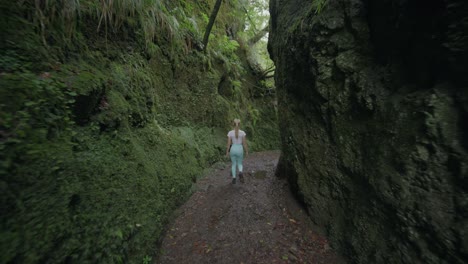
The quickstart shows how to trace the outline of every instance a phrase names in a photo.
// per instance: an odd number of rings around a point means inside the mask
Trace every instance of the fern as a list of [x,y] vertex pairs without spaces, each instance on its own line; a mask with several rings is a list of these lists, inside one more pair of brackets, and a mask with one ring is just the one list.
[[[94,18],[96,22],[96,31],[105,31],[106,37],[110,32],[116,33],[125,25],[129,25],[141,28],[146,46],[155,40],[161,40],[164,38],[173,43],[176,48],[187,51],[186,36],[189,32],[193,35],[197,35],[198,29],[195,21],[187,19],[184,11],[180,8],[174,8],[175,12],[170,12],[167,8],[163,0],[103,0],[99,1],[89,0],[69,0],[65,1],[34,1],[31,17],[39,30],[43,44],[47,47],[47,41],[49,32],[64,32],[61,41],[66,41],[71,42],[75,36],[81,17]],[[31,4],[26,1],[16,3],[28,9]]]
[[256,126],[256,124],[260,117],[260,111],[253,106],[251,105],[249,105],[248,108],[248,114],[254,127]]

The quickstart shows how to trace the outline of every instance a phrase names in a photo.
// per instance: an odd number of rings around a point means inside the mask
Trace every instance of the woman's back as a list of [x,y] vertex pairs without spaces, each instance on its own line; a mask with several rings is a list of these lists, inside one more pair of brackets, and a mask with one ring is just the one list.
[[236,139],[235,130],[231,130],[227,135],[231,140],[233,144],[241,144],[243,143],[243,139],[246,135],[246,134],[243,130],[239,130],[238,132],[238,136]]

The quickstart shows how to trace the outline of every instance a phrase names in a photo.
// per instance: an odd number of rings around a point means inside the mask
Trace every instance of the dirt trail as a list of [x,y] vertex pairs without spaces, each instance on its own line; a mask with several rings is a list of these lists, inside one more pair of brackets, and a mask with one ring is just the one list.
[[204,178],[198,181],[196,191],[192,196],[178,211],[176,220],[170,225],[162,244],[161,258],[155,263],[167,264],[172,263],[182,264],[187,263],[220,263],[224,264],[237,263],[269,263],[345,263],[342,259],[336,255],[330,247],[325,237],[318,234],[304,211],[297,203],[292,196],[285,181],[275,177],[274,173],[280,153],[276,151],[253,153],[244,162],[245,183],[232,184],[230,176],[230,166],[217,169]]

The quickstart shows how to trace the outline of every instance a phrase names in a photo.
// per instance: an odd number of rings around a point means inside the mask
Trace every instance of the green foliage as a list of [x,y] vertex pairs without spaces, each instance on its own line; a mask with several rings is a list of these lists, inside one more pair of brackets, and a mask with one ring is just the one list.
[[280,144],[279,139],[279,131],[277,121],[277,110],[272,104],[267,97],[266,97],[256,102],[255,107],[248,108],[247,120],[252,120],[248,125],[248,129],[250,133],[250,138],[252,139],[251,146],[252,149],[264,150],[265,149],[277,149]]
[[[3,259],[31,263],[40,262],[46,255],[48,263],[58,263],[66,260],[81,263],[125,263],[142,258],[143,254],[152,250],[172,210],[186,198],[192,183],[200,174],[203,168],[218,160],[221,156],[219,151],[225,143],[216,140],[225,136],[206,128],[185,129],[191,137],[187,137],[178,130],[164,129],[156,122],[158,101],[165,93],[156,94],[155,86],[168,93],[160,76],[168,77],[165,71],[157,72],[158,67],[167,63],[162,61],[151,65],[138,53],[126,53],[110,62],[98,54],[84,54],[88,62],[72,61],[60,66],[58,71],[34,73],[23,68],[22,60],[28,60],[8,51],[0,59],[2,76],[0,80],[2,87],[0,104],[1,108],[2,156],[0,189],[2,193],[2,212],[10,212],[2,216],[1,253]],[[84,126],[77,126],[73,121],[72,109],[78,113],[85,112]],[[85,108],[76,104],[75,98],[85,98],[86,103],[97,102]],[[186,106],[187,113],[196,111]],[[106,105],[102,105],[102,98],[106,98]],[[55,245],[53,241],[61,241],[60,245]],[[23,238],[30,238],[26,244]],[[192,137],[201,141],[193,142]]]
[[[61,262],[66,259],[84,263],[120,263],[149,251],[155,246],[154,236],[158,237],[167,221],[171,211],[186,198],[192,182],[201,172],[199,161],[205,158],[203,148],[198,150],[187,145],[185,140],[173,133],[167,134],[152,125],[136,130],[124,128],[112,134],[98,136],[99,127],[92,125],[90,130],[79,129],[74,137],[76,144],[71,158],[72,147],[47,147],[46,142],[37,147],[46,153],[46,157],[41,158],[23,154],[23,159],[30,164],[26,167],[16,167],[16,178],[27,179],[32,176],[42,178],[42,181],[30,181],[29,187],[21,189],[20,201],[6,201],[3,205],[16,212],[7,225],[7,230],[19,230],[11,235],[12,240],[23,236],[30,237],[31,241],[24,245],[15,247],[2,245],[2,248],[11,250],[10,255],[1,254],[4,259],[19,258],[24,263],[38,262],[44,251],[49,253],[50,262]],[[7,189],[4,194],[8,197],[14,197],[16,190]],[[57,239],[62,240],[60,247],[56,249],[52,242]]]
[[146,47],[155,41],[160,42],[169,41],[177,51],[182,51],[186,53],[192,49],[193,43],[199,41],[200,33],[196,19],[187,17],[185,9],[191,11],[195,10],[193,6],[182,1],[183,7],[167,8],[169,1],[161,0],[120,0],[116,1],[110,0],[97,1],[87,0],[72,0],[63,2],[57,1],[48,1],[31,3],[30,1],[17,1],[9,6],[5,6],[6,13],[17,12],[24,13],[28,20],[21,20],[21,23],[30,23],[39,34],[40,41],[45,47],[50,46],[52,42],[59,42],[70,47],[80,38],[80,31],[84,27],[93,26],[93,30],[104,33],[106,38],[122,33],[126,27],[132,27],[134,31],[142,36]]
[[143,259],[143,264],[150,264],[152,259],[150,256],[145,256]]
[[315,12],[316,14],[320,14],[321,12],[328,2],[328,0],[314,0],[313,2],[313,6],[315,6]]
[[260,111],[251,105],[248,106],[248,111],[249,119],[252,120],[253,127],[255,127],[258,120],[260,116]]
[[239,47],[239,43],[235,40],[230,39],[226,36],[224,36],[216,39],[218,40],[217,44],[218,44],[216,51],[220,51],[228,56],[235,58],[235,52]]
[[[269,19],[268,6],[268,1],[264,0],[257,0],[248,2],[251,4],[243,6],[246,13],[246,30],[238,35],[242,44],[245,43],[244,46],[249,46],[246,50],[246,57],[251,69],[253,69],[259,77],[254,88],[263,90],[264,87],[269,86],[270,88],[274,87],[274,82],[272,78],[266,82],[264,73],[274,68],[274,64],[269,55],[267,48],[267,36],[265,30],[263,29],[268,28]],[[258,40],[258,36],[263,36],[263,37]],[[255,42],[251,40],[255,38]],[[263,91],[259,93],[263,95]],[[273,71],[268,73],[273,74]]]
[[236,78],[239,78],[245,71],[243,64],[237,54],[237,52],[240,46],[236,40],[231,39],[225,35],[213,39],[211,44],[212,48],[210,53],[213,58],[223,61],[223,64],[226,72],[227,72]]
[[244,10],[246,19],[245,18],[246,29],[243,33],[243,38],[245,42],[251,38],[255,35],[267,25],[269,21],[268,4],[268,0],[255,0],[253,1],[249,1],[249,4],[243,4],[242,9]]
[[240,101],[244,98],[243,95],[242,82],[238,80],[231,80],[232,90],[233,90],[234,98],[235,98],[239,101]]
[[8,173],[14,161],[20,157],[22,153],[34,154],[39,151],[34,147],[34,143],[42,143],[53,137],[59,136],[63,134],[70,134],[73,123],[70,109],[71,105],[75,102],[74,97],[76,93],[70,90],[58,77],[46,72],[39,74],[35,74],[26,69],[22,69],[17,59],[8,55],[0,55],[0,66],[3,71],[0,81],[1,90],[0,91],[0,130],[1,134],[0,148],[2,150],[0,169],[0,176],[11,177]]
[[202,21],[206,24],[208,24],[209,20],[209,16],[207,14],[203,13],[201,14],[202,18]]
[[[264,111],[269,104],[247,107],[254,103],[249,97],[249,88],[241,77],[246,72],[239,42],[225,36],[224,24],[213,31],[215,45],[208,56],[191,50],[201,36],[199,30],[205,22],[203,16],[190,17],[186,14],[206,14],[210,8],[200,2],[151,0],[126,1],[109,1],[73,0],[69,1],[21,1],[0,3],[4,16],[0,17],[3,41],[0,46],[0,193],[1,222],[0,243],[2,261],[22,263],[136,263],[152,261],[147,252],[153,252],[171,213],[188,197],[192,184],[201,174],[203,169],[222,158],[225,142],[225,133],[232,119],[240,116],[249,132],[252,149],[275,148],[275,123],[269,123],[272,111]],[[223,76],[228,76],[229,84],[238,94],[232,98],[219,96],[217,88]],[[226,14],[231,5],[225,5],[221,11],[220,22],[235,23],[235,17]]]

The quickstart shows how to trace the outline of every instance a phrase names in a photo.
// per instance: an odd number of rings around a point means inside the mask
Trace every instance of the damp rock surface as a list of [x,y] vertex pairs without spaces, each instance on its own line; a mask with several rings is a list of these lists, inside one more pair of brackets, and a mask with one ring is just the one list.
[[468,81],[466,72],[468,48],[468,4],[464,1],[368,1],[354,0],[328,1],[321,12],[317,12],[313,0],[270,0],[271,25],[269,51],[276,65],[275,80],[278,91],[278,109],[283,152],[277,172],[288,179],[297,196],[304,201],[313,221],[325,231],[331,242],[351,263],[466,263],[468,259],[468,180],[467,138],[468,130]]

